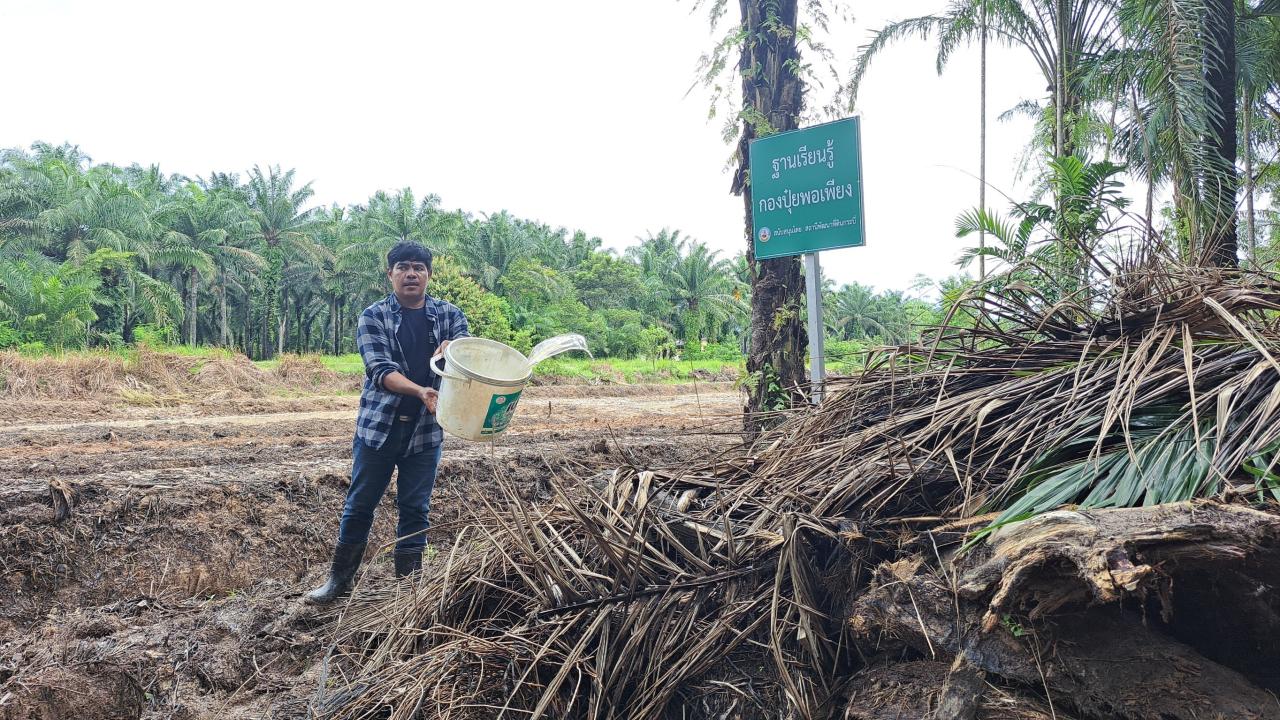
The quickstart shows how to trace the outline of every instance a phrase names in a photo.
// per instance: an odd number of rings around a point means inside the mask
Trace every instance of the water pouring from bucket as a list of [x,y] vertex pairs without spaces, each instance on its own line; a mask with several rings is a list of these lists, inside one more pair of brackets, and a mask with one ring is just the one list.
[[550,338],[535,346],[528,357],[503,343],[483,338],[464,337],[451,342],[443,353],[432,359],[433,370],[442,378],[436,413],[437,421],[445,430],[458,437],[474,441],[490,441],[507,430],[521,394],[531,378],[533,367],[542,361],[565,352],[580,350],[590,354],[584,337],[577,334],[567,334]]

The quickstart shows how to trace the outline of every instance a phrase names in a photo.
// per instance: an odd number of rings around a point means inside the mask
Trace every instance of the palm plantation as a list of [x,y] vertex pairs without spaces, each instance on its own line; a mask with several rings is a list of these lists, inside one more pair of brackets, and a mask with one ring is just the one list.
[[634,356],[645,349],[644,335],[699,345],[702,340],[736,345],[748,294],[727,260],[676,230],[665,230],[623,254],[605,251],[599,238],[518,218],[506,211],[474,214],[443,209],[436,195],[417,196],[411,188],[379,193],[347,208],[313,206],[311,185],[298,181],[295,170],[255,167],[244,175],[214,172],[205,178],[166,177],[159,169],[95,164],[75,146],[35,145],[31,150],[7,150],[0,165],[0,194],[5,220],[0,236],[0,343],[62,349],[135,343],[139,326],[161,341],[237,348],[260,359],[286,351],[344,353],[354,351],[354,313],[384,292],[383,259],[389,246],[406,239],[429,243],[444,257],[441,288],[467,298],[480,321],[476,331],[525,347],[555,333],[585,332],[602,355]]
[[[352,351],[352,313],[382,292],[381,257],[393,242],[408,239],[429,242],[479,293],[506,340],[522,346],[558,332],[583,331],[602,352],[629,355],[644,352],[641,332],[693,349],[705,341],[745,349],[757,392],[753,405],[774,407],[803,382],[802,280],[795,260],[756,262],[749,251],[726,256],[670,227],[641,235],[623,252],[605,250],[601,238],[494,210],[446,210],[437,195],[400,187],[342,207],[315,207],[311,184],[275,165],[189,178],[166,174],[157,166],[120,167],[92,162],[77,146],[39,144],[0,155],[0,337],[7,345],[106,346],[135,342],[138,327],[172,342],[229,346],[263,359],[285,351],[342,353]],[[1132,0],[957,0],[939,4],[939,13],[895,22],[879,31],[858,57],[851,76],[853,96],[865,74],[883,72],[875,58],[893,43],[920,36],[934,41],[939,72],[961,47],[987,43],[1014,48],[1037,66],[1046,84],[1042,95],[1032,91],[1017,111],[1033,113],[1039,191],[1006,210],[988,207],[981,193],[972,212],[957,206],[957,264],[985,273],[1030,263],[1054,270],[1059,279],[1045,297],[1087,296],[1099,277],[1090,258],[1141,232],[1199,263],[1232,264],[1239,246],[1259,268],[1274,261],[1270,197],[1280,181],[1273,162],[1279,134],[1280,21],[1269,3]],[[736,105],[737,143],[797,126],[805,113],[807,88],[819,82],[811,66],[797,60],[824,58],[811,30],[830,22],[818,5],[744,3],[743,21],[709,57],[703,74],[711,83],[736,66],[754,69],[740,78],[747,102]],[[907,341],[946,310],[945,297],[922,313],[919,300],[854,284],[826,291],[828,332],[836,339],[870,343]],[[1150,186],[1144,207],[1127,208],[1118,191],[1130,178]],[[748,192],[748,168],[735,174],[735,191]],[[62,317],[55,329],[31,318]],[[706,3],[715,16],[727,6],[722,0]]]

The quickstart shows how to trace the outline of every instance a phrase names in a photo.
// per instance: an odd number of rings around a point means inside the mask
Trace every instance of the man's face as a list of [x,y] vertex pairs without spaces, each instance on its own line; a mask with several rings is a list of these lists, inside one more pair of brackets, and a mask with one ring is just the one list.
[[387,273],[392,285],[394,292],[402,302],[420,300],[425,297],[426,289],[430,279],[430,272],[424,262],[417,260],[405,260],[398,262],[388,269]]

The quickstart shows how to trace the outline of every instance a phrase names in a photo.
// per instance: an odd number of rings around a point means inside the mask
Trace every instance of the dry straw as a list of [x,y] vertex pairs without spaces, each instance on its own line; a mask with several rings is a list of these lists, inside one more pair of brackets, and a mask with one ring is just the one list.
[[316,711],[332,718],[628,718],[761,716],[783,707],[790,717],[828,717],[838,713],[845,683],[867,659],[845,620],[852,601],[867,585],[872,567],[899,557],[891,549],[924,527],[983,528],[1000,512],[1002,523],[1072,502],[1094,506],[1139,505],[1215,495],[1244,482],[1264,491],[1280,485],[1274,470],[1280,438],[1280,341],[1273,321],[1280,304],[1280,282],[1268,275],[1140,268],[1112,277],[1108,296],[1087,302],[1053,301],[1028,284],[976,290],[961,302],[947,325],[925,343],[880,351],[821,408],[794,417],[749,445],[696,466],[661,473],[633,466],[581,481],[552,477],[555,501],[531,508],[497,477],[504,498],[477,509],[475,521],[417,584],[363,591],[345,612],[330,663],[335,688],[316,700]]

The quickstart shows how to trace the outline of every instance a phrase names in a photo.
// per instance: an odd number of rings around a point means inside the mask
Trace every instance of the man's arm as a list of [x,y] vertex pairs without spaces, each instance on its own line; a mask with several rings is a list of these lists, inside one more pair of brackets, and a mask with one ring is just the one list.
[[425,387],[418,385],[398,371],[394,371],[383,377],[383,384],[387,390],[403,395],[418,397],[431,414],[435,413],[438,396],[438,391],[433,388]]
[[413,382],[401,372],[398,364],[392,359],[390,342],[388,333],[374,313],[367,311],[359,317],[357,329],[357,344],[368,375],[375,386],[382,390],[420,398],[431,413],[435,412],[437,394],[434,389],[420,386]]
[[357,347],[365,366],[366,374],[377,389],[392,391],[385,384],[385,379],[389,374],[399,371],[399,365],[392,359],[390,338],[373,310],[367,310],[359,316],[357,327]]

